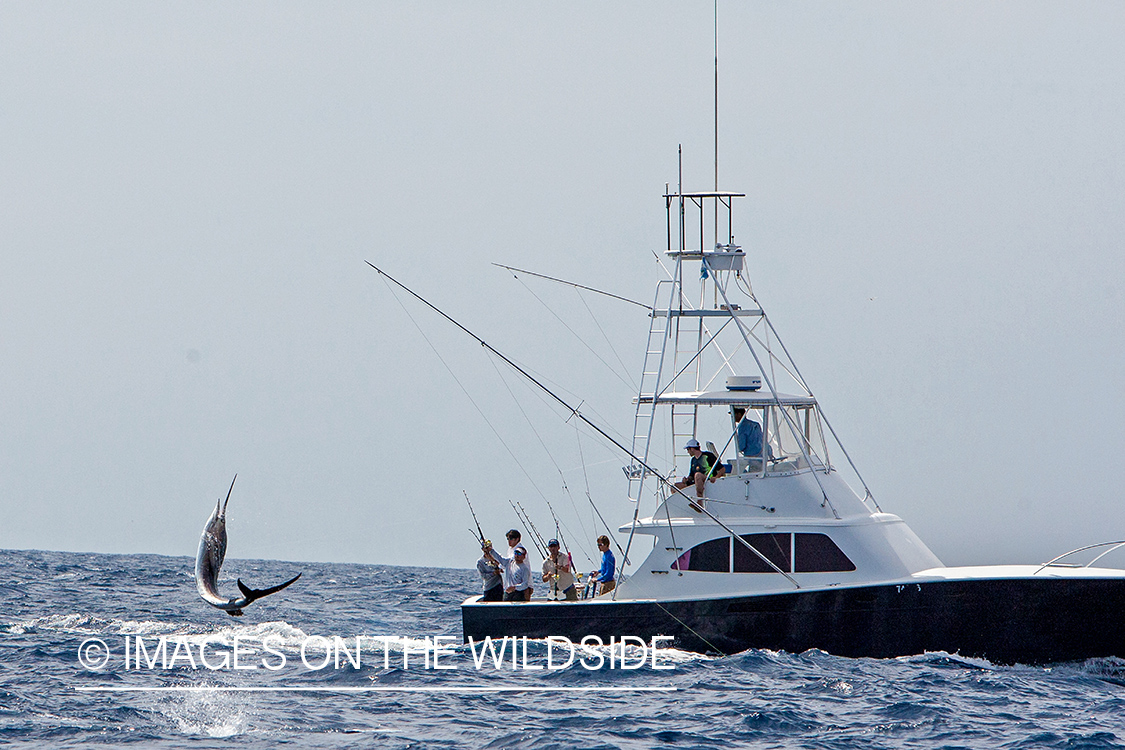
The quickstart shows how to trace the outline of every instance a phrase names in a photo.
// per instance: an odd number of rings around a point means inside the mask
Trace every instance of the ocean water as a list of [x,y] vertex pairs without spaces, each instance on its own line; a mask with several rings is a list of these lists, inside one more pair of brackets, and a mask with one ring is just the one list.
[[[609,665],[610,648],[594,648],[565,668],[566,649],[552,649],[552,669],[546,669],[547,644],[534,641],[518,646],[514,670],[508,650],[502,667],[460,644],[459,603],[477,587],[474,570],[227,560],[221,590],[233,593],[238,575],[252,586],[265,587],[303,571],[303,578],[288,590],[250,605],[243,618],[232,618],[196,597],[191,558],[0,550],[0,744],[18,747],[136,747],[639,748],[1125,748],[1125,660],[1103,659],[1041,667],[1001,666],[941,653],[886,660],[841,658],[815,651],[798,654],[752,651],[718,658],[664,649],[653,653],[630,644],[624,651],[627,669]],[[440,637],[436,669],[431,658],[435,636]],[[240,669],[231,666],[237,642]]]

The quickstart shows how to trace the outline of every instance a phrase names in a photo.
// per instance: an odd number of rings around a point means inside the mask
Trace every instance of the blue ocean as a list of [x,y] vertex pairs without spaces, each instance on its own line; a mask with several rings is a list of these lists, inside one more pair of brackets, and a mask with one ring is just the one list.
[[570,663],[566,644],[538,642],[471,647],[461,644],[459,603],[477,590],[476,571],[364,565],[227,560],[221,589],[234,595],[236,577],[260,588],[304,572],[301,580],[285,591],[255,603],[238,619],[210,607],[197,598],[190,558],[0,550],[0,745],[19,747],[81,747],[131,745],[139,747],[636,748],[1108,748],[1125,747],[1125,661],[1110,658],[1042,667],[1002,666],[942,653],[887,660],[839,658],[815,650],[798,654],[752,651],[726,656],[707,656],[629,643],[624,647],[591,645]]

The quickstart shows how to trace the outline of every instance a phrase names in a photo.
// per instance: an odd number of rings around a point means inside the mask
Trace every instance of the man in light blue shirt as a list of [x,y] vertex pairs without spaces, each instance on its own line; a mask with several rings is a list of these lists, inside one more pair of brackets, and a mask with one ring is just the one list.
[[[760,424],[753,419],[745,417],[745,409],[741,407],[733,407],[732,414],[737,424],[737,450],[740,455],[760,461],[763,455],[763,433]],[[753,461],[750,469],[755,470],[760,469],[760,463],[755,468]]]

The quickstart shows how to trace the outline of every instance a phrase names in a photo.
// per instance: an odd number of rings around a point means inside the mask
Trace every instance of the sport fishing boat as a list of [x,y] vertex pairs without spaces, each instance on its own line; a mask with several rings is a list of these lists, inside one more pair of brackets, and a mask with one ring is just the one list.
[[[657,283],[630,446],[615,442],[625,455],[632,520],[618,529],[628,539],[617,564],[627,563],[614,591],[576,602],[483,603],[478,595],[462,603],[464,639],[564,636],[576,642],[585,636],[671,636],[679,649],[726,654],[756,648],[800,652],[814,648],[844,657],[890,657],[940,651],[1002,663],[1040,663],[1125,655],[1125,570],[1095,567],[1095,563],[1125,542],[1107,542],[1071,552],[1043,564],[946,567],[900,517],[881,510],[754,294],[746,268],[746,252],[734,242],[732,208],[741,194],[721,191],[685,193],[681,187],[665,193],[667,220],[666,279]],[[708,438],[726,441],[710,451],[719,464],[697,499],[695,483],[674,487],[686,467],[685,445],[696,440],[711,448]],[[642,563],[629,565],[630,556],[642,557],[642,538],[652,543]],[[1093,558],[1084,564],[1067,562],[1083,551]]]

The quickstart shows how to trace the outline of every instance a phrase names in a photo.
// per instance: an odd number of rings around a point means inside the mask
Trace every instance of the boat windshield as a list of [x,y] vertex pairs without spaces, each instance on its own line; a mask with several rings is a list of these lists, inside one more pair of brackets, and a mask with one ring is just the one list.
[[[730,465],[731,473],[772,474],[787,474],[811,468],[823,468],[827,462],[827,444],[823,438],[821,421],[815,404],[783,405],[747,405],[734,406],[731,411],[731,439],[721,458]],[[744,411],[742,420],[738,422],[734,416]],[[763,442],[766,450],[763,462]]]

